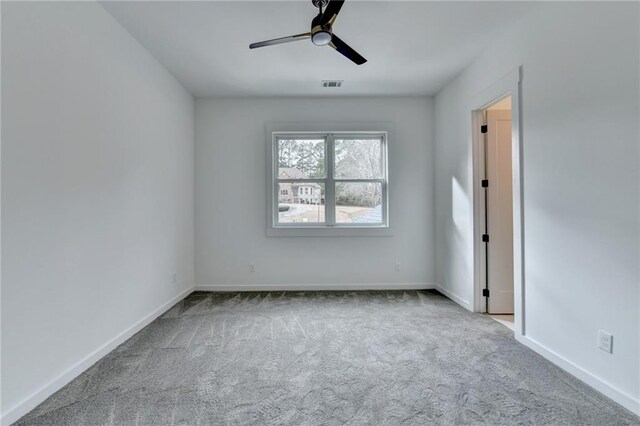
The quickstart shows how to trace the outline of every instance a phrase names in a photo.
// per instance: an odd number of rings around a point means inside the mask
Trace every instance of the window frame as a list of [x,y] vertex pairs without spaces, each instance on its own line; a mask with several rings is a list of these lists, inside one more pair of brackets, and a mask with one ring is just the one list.
[[[304,130],[304,124],[287,125],[267,123],[268,156],[267,171],[268,176],[267,187],[267,236],[392,236],[389,217],[390,204],[389,187],[389,138],[391,125],[387,123],[367,123],[363,126],[348,128],[342,122],[342,126],[325,127],[335,129],[330,131]],[[295,183],[310,182],[324,184],[325,223],[278,223],[278,184],[283,183]],[[340,182],[377,183],[381,185],[382,223],[338,223],[335,219],[336,200],[335,195],[335,185]],[[279,179],[278,139],[304,139],[319,138],[325,140],[325,177],[305,179]],[[335,139],[357,139],[358,137],[363,139],[374,138],[381,138],[381,152],[382,174],[381,178],[335,178]],[[361,129],[353,132],[354,128]]]

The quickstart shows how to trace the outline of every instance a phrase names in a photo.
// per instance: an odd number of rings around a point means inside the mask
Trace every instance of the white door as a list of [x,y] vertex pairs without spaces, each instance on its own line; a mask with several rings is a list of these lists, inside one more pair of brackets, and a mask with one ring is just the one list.
[[505,110],[487,110],[487,169],[486,174],[489,181],[488,194],[488,231],[489,237],[488,270],[489,291],[488,306],[488,312],[494,314],[513,314],[514,310],[513,275],[513,219],[512,186],[511,111]]

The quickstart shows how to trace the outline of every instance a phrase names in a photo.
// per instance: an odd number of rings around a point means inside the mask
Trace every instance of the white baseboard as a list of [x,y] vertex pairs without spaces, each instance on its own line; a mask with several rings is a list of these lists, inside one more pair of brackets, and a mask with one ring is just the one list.
[[221,284],[195,285],[194,291],[226,292],[241,291],[320,291],[345,290],[349,291],[356,290],[412,290],[431,289],[435,288],[434,284],[426,283],[368,283],[364,284]]
[[598,377],[593,375],[576,364],[544,346],[538,342],[526,336],[515,335],[516,340],[531,349],[551,362],[569,373],[593,388],[637,415],[640,416],[640,400],[634,398],[630,395],[620,390]]
[[445,296],[466,309],[473,312],[473,308],[472,304],[448,290],[441,286],[436,284],[434,288]]
[[2,414],[1,421],[2,426],[7,426],[19,419],[82,373],[106,355],[146,326],[192,292],[194,288],[190,288],[185,290],[134,324],[81,360],[50,382],[19,403]]

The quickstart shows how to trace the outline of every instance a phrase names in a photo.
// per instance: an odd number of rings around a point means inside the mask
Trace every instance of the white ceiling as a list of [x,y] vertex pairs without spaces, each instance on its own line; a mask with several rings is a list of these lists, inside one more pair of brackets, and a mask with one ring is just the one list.
[[[309,30],[311,20],[317,12],[309,0],[294,1],[221,1],[199,2],[173,1],[124,1],[102,2],[103,6],[196,97],[221,96],[432,95],[470,63],[474,57],[507,27],[530,10],[532,2],[456,2],[346,1],[334,26],[334,32],[366,58],[367,64],[357,66],[329,47],[317,47],[308,40],[251,50],[247,46],[253,42],[305,32]],[[321,88],[321,80],[345,80],[341,89]]]

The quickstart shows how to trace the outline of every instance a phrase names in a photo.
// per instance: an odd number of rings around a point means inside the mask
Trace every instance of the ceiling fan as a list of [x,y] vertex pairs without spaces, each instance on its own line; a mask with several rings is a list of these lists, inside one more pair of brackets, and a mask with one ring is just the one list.
[[[250,49],[309,39],[317,46],[322,46],[329,45],[343,55],[358,65],[364,64],[367,60],[359,54],[332,32],[332,28],[340,10],[343,6],[344,0],[312,0],[313,5],[319,9],[319,14],[312,20],[310,32],[254,43],[249,46]],[[323,14],[323,7],[325,9]]]

